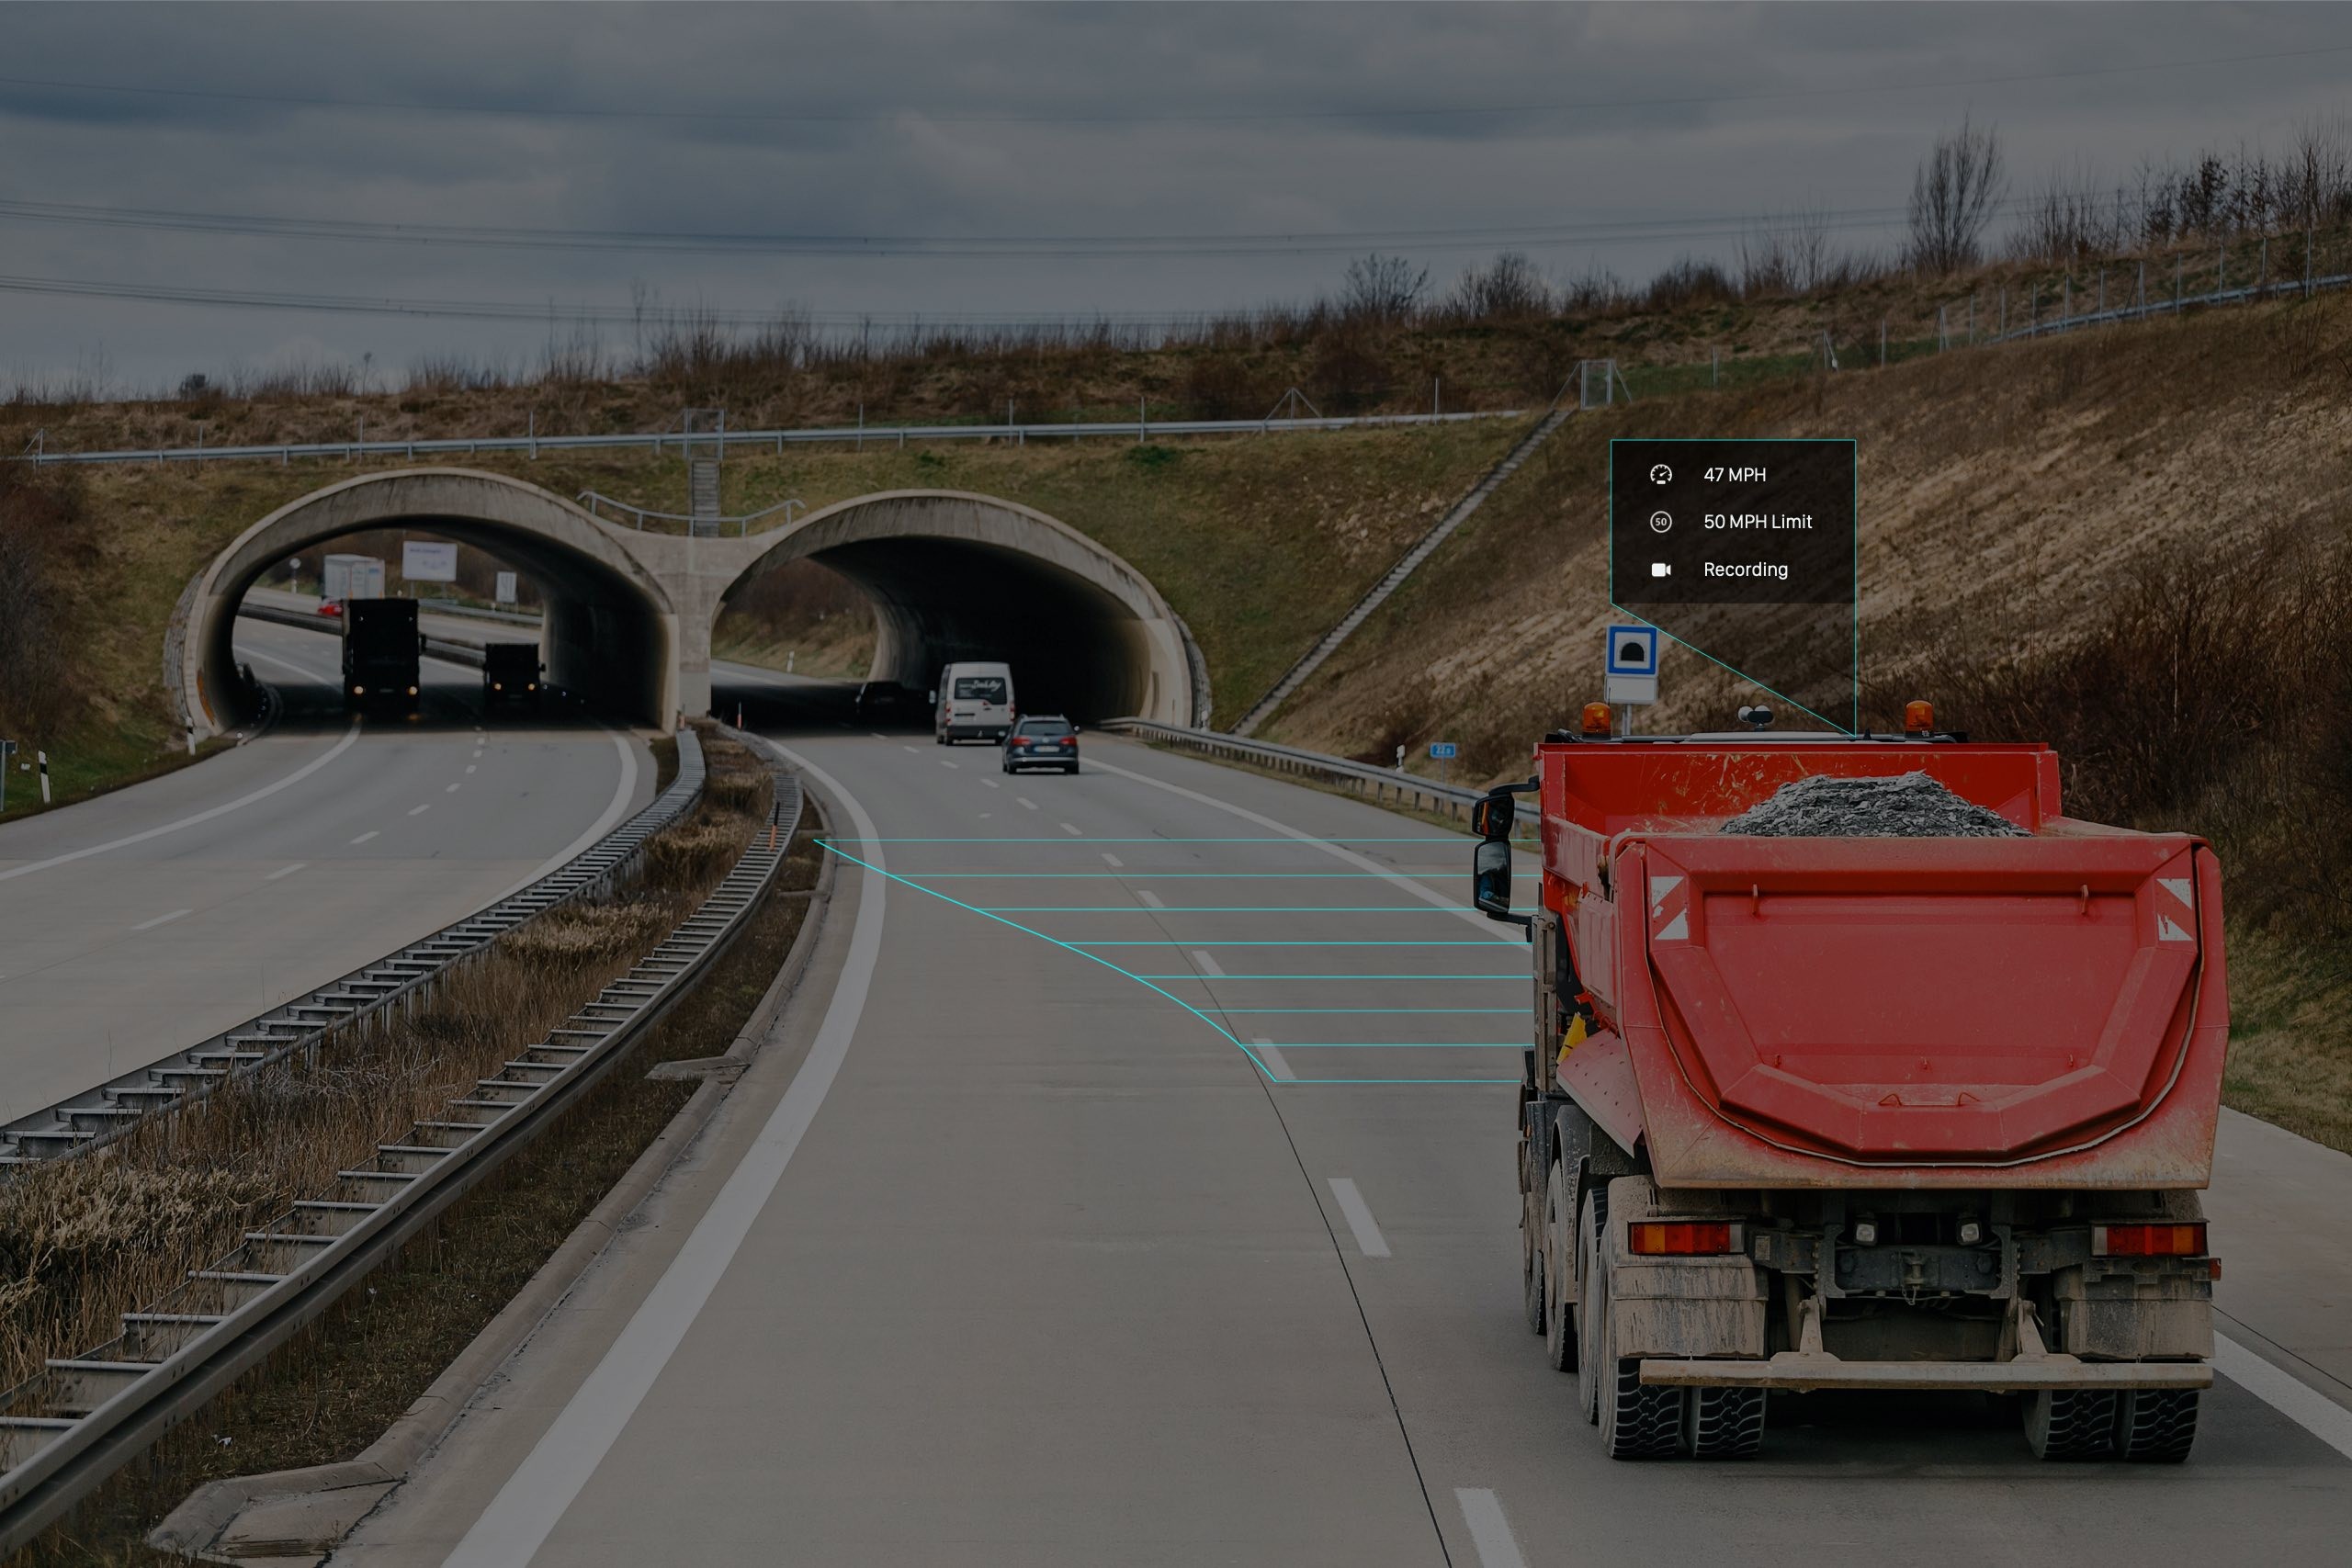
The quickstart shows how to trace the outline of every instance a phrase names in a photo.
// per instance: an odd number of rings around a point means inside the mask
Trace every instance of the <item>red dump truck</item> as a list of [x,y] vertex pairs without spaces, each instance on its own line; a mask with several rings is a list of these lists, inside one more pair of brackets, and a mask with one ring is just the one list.
[[[2063,816],[2057,756],[2041,744],[1976,744],[1934,731],[1926,704],[1913,704],[1902,737],[1747,732],[1652,739],[1611,737],[1605,707],[1539,746],[1533,780],[1495,791],[1477,806],[1474,895],[1485,913],[1526,924],[1535,955],[1534,1039],[1521,1095],[1520,1147],[1526,1313],[1613,1458],[1747,1456],[1761,1443],[1768,1391],[1969,1389],[2015,1404],[2038,1457],[2178,1461],[2188,1453],[2211,1348],[2211,1257],[2199,1194],[2210,1179],[2228,1024],[2217,861],[2198,837],[2120,829]],[[2018,838],[1743,837],[1724,823],[1811,775],[1872,780],[1918,773],[2025,830]],[[1523,795],[1541,811],[1541,897],[1513,911],[1511,831]]]

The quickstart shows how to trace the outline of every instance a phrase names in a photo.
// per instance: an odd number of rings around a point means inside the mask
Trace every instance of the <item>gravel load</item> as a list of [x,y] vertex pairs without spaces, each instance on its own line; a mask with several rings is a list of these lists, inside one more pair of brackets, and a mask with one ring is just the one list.
[[1958,796],[1922,771],[1894,777],[1848,778],[1816,775],[1793,781],[1748,811],[1724,822],[1719,831],[1731,835],[1773,837],[2030,837],[2028,832],[1999,814]]

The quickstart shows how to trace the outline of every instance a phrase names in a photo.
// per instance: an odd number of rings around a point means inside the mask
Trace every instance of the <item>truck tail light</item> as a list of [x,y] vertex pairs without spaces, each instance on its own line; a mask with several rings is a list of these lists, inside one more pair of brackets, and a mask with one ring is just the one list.
[[1628,1225],[1628,1249],[1636,1256],[1685,1256],[1726,1254],[1735,1250],[1735,1227],[1730,1221],[1700,1222],[1634,1222]]
[[2094,1225],[2092,1232],[2092,1252],[2098,1257],[2193,1257],[2207,1252],[2207,1227],[2204,1222],[2164,1224],[2137,1224]]

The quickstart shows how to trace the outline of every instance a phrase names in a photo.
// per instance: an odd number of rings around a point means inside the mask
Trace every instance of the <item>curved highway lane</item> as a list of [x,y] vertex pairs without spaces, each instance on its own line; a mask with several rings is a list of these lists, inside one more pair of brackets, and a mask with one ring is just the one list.
[[[1777,1401],[1763,1458],[1742,1464],[1610,1462],[1522,1323],[1512,1113],[1527,984],[1525,950],[1459,908],[1464,840],[1352,801],[1091,735],[1080,777],[1004,777],[993,751],[867,728],[838,715],[774,729],[829,796],[844,861],[808,980],[709,1132],[429,1461],[332,1560],[371,1568],[568,1563],[1129,1565],[1677,1565],[1697,1561],[2139,1564],[2167,1561],[2338,1562],[2352,1504],[2352,1393],[2316,1370],[2348,1325],[2352,1255],[2342,1243],[2273,1235],[2247,1218],[2352,1205],[2352,1159],[2227,1130],[2216,1229],[2256,1282],[2222,1288],[2233,1351],[2186,1468],[2036,1464],[2009,1416],[1973,1397]],[[815,685],[736,677],[755,723]]]
[[414,719],[345,716],[338,700],[337,645],[314,634],[248,621],[239,625],[237,654],[284,695],[287,717],[264,738],[150,782],[0,828],[0,1121],[14,1119],[203,1040],[466,915],[560,861],[651,797],[654,769],[641,741],[578,721],[482,714],[479,671],[428,660],[424,714]]

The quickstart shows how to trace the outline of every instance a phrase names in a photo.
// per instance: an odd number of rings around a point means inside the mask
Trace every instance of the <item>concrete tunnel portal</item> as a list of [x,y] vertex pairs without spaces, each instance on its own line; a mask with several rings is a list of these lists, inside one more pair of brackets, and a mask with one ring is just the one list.
[[1152,586],[1118,557],[1075,530],[1018,503],[960,491],[891,491],[842,502],[765,534],[699,538],[624,529],[530,483],[469,469],[404,469],[342,481],[289,502],[245,530],[189,584],[174,621],[165,656],[189,720],[200,733],[216,733],[239,720],[233,641],[238,603],[269,566],[324,541],[368,528],[413,526],[492,552],[529,576],[548,605],[542,644],[550,682],[581,694],[615,716],[665,728],[711,708],[710,632],[723,604],[760,572],[806,558],[842,573],[871,601],[878,632],[871,677],[924,692],[945,661],[993,658],[1012,664],[1022,707],[1090,720],[1132,715],[1187,725],[1204,717],[1206,671],[1183,624]]

